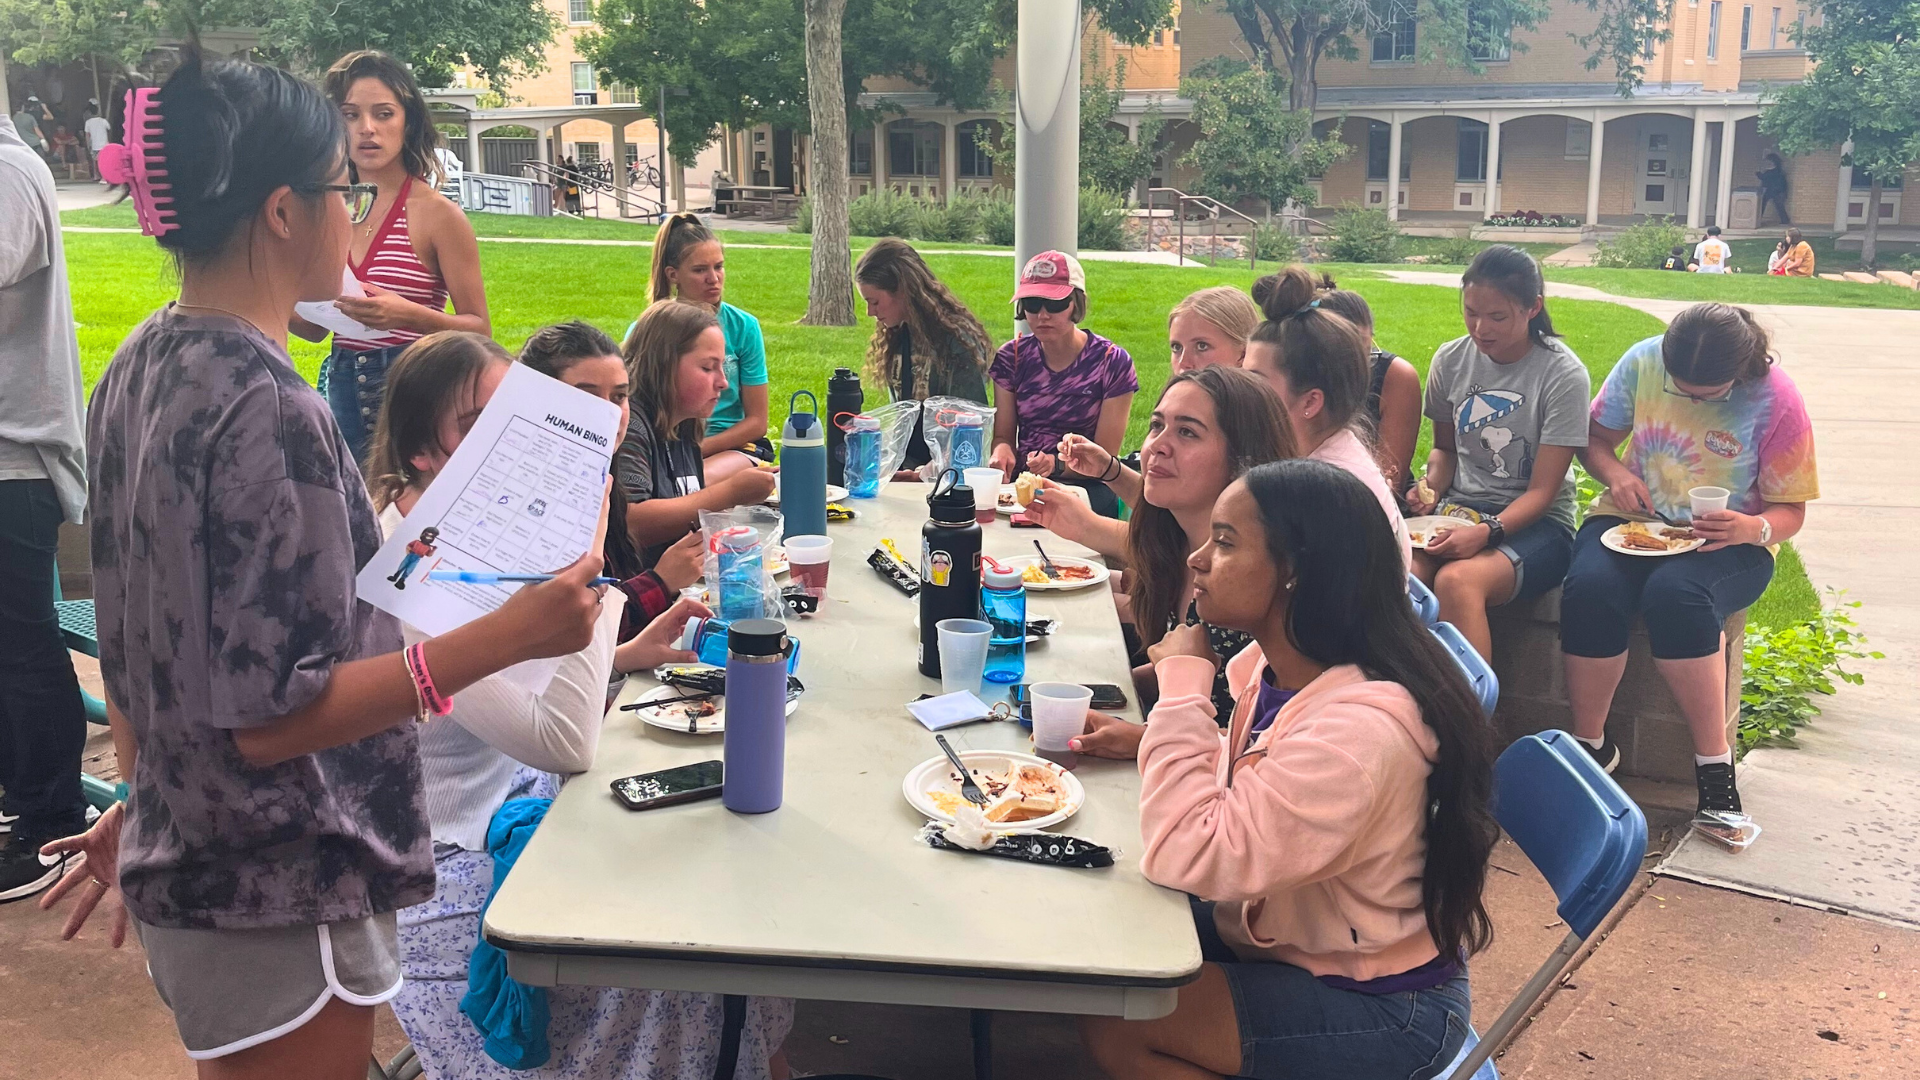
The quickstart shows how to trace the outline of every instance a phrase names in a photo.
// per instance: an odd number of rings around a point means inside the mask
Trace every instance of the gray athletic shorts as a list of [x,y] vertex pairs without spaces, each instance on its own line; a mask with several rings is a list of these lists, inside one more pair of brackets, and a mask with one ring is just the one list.
[[149,973],[163,1002],[171,1009],[188,1056],[198,1061],[225,1056],[285,1036],[315,1017],[332,997],[363,1007],[387,1002],[401,990],[402,978],[395,914],[387,914],[323,925],[251,930],[183,929],[134,924],[147,956]]

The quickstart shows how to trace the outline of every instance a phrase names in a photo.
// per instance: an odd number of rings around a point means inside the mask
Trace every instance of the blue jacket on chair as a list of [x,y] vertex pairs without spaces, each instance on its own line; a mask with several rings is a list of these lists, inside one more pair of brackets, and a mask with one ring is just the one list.
[[[507,975],[506,954],[481,938],[471,954],[468,979],[469,988],[459,1007],[483,1036],[485,1050],[491,1058],[511,1070],[531,1070],[547,1063],[551,1053],[548,1039],[549,1011],[546,989],[520,984]],[[550,799],[516,799],[505,802],[492,819],[487,832],[487,847],[494,861],[494,879],[481,918],[483,926],[487,908],[551,805]]]

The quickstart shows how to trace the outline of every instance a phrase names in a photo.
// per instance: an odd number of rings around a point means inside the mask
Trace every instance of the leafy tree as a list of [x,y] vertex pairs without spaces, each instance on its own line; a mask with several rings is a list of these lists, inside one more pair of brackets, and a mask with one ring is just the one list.
[[[1123,56],[1108,68],[1103,51],[1083,60],[1078,139],[1079,170],[1084,187],[1123,196],[1143,177],[1149,175],[1157,159],[1157,141],[1165,123],[1157,105],[1150,106],[1140,121],[1136,140],[1129,141],[1126,131],[1109,125],[1123,97],[1127,64]],[[1011,174],[1016,171],[1015,121],[1011,96],[1003,90],[996,94],[1000,123],[995,129],[982,125],[974,130],[975,144],[1001,169]]]
[[1761,130],[1775,136],[1783,153],[1800,156],[1851,141],[1850,165],[1866,170],[1870,179],[1861,261],[1872,266],[1877,256],[1878,209],[1885,177],[1899,177],[1908,163],[1920,158],[1920,0],[1823,0],[1819,8],[1823,17],[1795,32],[1797,41],[1808,51],[1816,65],[1804,81],[1779,89],[1760,119]]
[[365,48],[383,49],[410,64],[422,86],[448,86],[456,69],[469,65],[487,82],[501,86],[543,66],[545,50],[559,23],[539,0],[240,0],[255,11],[242,25],[261,25],[264,45],[303,66],[323,68],[348,51]]
[[1192,120],[1202,133],[1181,161],[1201,171],[1201,192],[1229,202],[1258,197],[1274,208],[1289,200],[1306,200],[1312,192],[1307,178],[1318,175],[1349,150],[1335,131],[1316,139],[1310,110],[1291,108],[1281,74],[1224,56],[1200,65],[1181,84],[1181,93],[1193,102]]
[[106,59],[123,67],[137,61],[153,44],[159,25],[159,10],[146,5],[130,4],[122,0],[0,0],[0,48],[4,48],[12,61],[29,66],[63,64],[79,60]]
[[809,142],[809,174],[815,232],[812,241],[808,308],[801,322],[809,325],[850,326],[855,323],[851,269],[847,115],[844,84],[843,25],[848,0],[804,0],[807,77],[812,138]]
[[[1262,68],[1286,75],[1290,109],[1311,109],[1317,101],[1317,63],[1324,57],[1354,61],[1395,10],[1410,11],[1417,25],[1415,58],[1477,72],[1482,68],[1472,55],[1490,46],[1507,45],[1513,30],[1535,30],[1551,9],[1551,0],[1208,0],[1224,5]],[[1619,89],[1627,96],[1642,83],[1647,46],[1668,36],[1661,25],[1667,10],[1666,0],[1578,0],[1601,15],[1595,31],[1573,37],[1590,52],[1585,65],[1591,70],[1610,59],[1615,65]],[[1525,51],[1525,42],[1509,42],[1514,51]]]

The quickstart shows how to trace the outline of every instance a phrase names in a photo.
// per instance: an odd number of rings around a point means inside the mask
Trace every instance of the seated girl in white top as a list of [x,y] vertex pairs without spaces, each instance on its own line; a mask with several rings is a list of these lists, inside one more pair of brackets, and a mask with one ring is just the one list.
[[1320,307],[1319,298],[1334,287],[1331,279],[1295,265],[1257,280],[1252,294],[1267,318],[1251,335],[1243,368],[1269,381],[1285,404],[1301,457],[1333,464],[1361,480],[1381,505],[1406,566],[1411,567],[1411,545],[1399,507],[1370,447],[1371,435],[1365,416],[1369,381],[1369,355],[1366,335],[1346,318]]
[[[510,799],[555,795],[562,775],[590,768],[599,740],[625,595],[610,590],[588,647],[563,658],[547,689],[538,695],[498,675],[462,690],[450,714],[420,728],[420,755],[438,882],[433,899],[398,912],[406,985],[391,1004],[429,1075],[469,1078],[556,1077],[710,1080],[720,1048],[724,1004],[718,995],[571,987],[548,990],[550,1062],[536,1070],[515,1073],[488,1057],[479,1032],[460,1010],[483,905],[493,883],[493,863],[485,841],[493,815]],[[370,484],[384,530],[391,534],[457,448],[514,361],[499,345],[477,334],[444,331],[421,339],[398,358],[391,369],[368,460]],[[738,1067],[740,1076],[765,1076],[792,1022],[791,1000],[750,998]],[[709,614],[698,602],[681,600],[620,648],[640,668],[695,659],[671,644],[690,616]],[[403,628],[409,643],[424,636],[409,626]]]

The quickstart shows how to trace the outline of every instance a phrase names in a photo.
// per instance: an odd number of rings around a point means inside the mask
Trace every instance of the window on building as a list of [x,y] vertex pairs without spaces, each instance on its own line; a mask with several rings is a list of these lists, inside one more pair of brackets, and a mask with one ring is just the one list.
[[957,128],[955,138],[957,159],[956,163],[957,175],[961,177],[985,178],[993,176],[993,163],[990,156],[980,147],[979,140],[984,137],[990,138],[993,132],[992,121],[977,120],[962,124]]
[[[1391,127],[1387,123],[1369,120],[1368,125],[1368,166],[1367,179],[1371,181],[1383,181],[1388,178],[1391,152]],[[1403,148],[1400,172],[1402,182],[1410,179],[1410,156],[1405,153]]]
[[614,82],[608,87],[609,101],[614,104],[638,104],[638,92],[634,87],[618,82]]
[[591,0],[569,0],[568,7],[568,21],[573,24],[583,24],[591,22]]
[[1754,8],[1750,5],[1743,6],[1740,33],[1740,49],[1743,53],[1749,50],[1750,46],[1751,34]]
[[1488,126],[1482,122],[1461,117],[1458,121],[1457,152],[1457,180],[1464,182],[1477,182],[1486,180],[1487,170]]
[[1564,157],[1571,160],[1585,160],[1590,157],[1593,132],[1593,126],[1590,122],[1569,119],[1567,122]]
[[1779,48],[1779,40],[1782,8],[1774,7],[1771,11],[1771,21],[1769,30],[1768,49],[1773,50]]
[[1373,38],[1371,58],[1374,62],[1412,61],[1415,52],[1416,32],[1414,18],[1414,4],[1407,0],[1373,0],[1375,15],[1380,28]]
[[1157,29],[1153,32],[1152,39],[1152,44],[1156,47],[1162,47],[1165,43],[1165,31]]
[[850,175],[871,176],[873,171],[873,136],[872,127],[855,127],[849,134],[850,153],[849,170]]
[[1721,0],[1713,0],[1710,4],[1706,48],[1706,56],[1709,61],[1715,61],[1718,57],[1718,40],[1720,31],[1721,13],[1722,5]]
[[1469,55],[1473,60],[1488,62],[1508,61],[1511,56],[1511,23],[1496,19],[1495,14],[1486,10],[1483,5],[1469,5]]
[[[1852,189],[1866,191],[1870,189],[1872,182],[1872,175],[1866,168],[1854,167],[1851,171],[1850,185]],[[1883,191],[1898,191],[1902,189],[1904,175],[1897,173],[1886,178],[1883,182],[1882,187]]]
[[572,62],[571,67],[572,90],[576,93],[590,93],[596,91],[595,80],[592,64],[585,62]]
[[575,146],[574,156],[576,164],[585,165],[598,163],[601,159],[601,145],[597,142],[577,142]]

